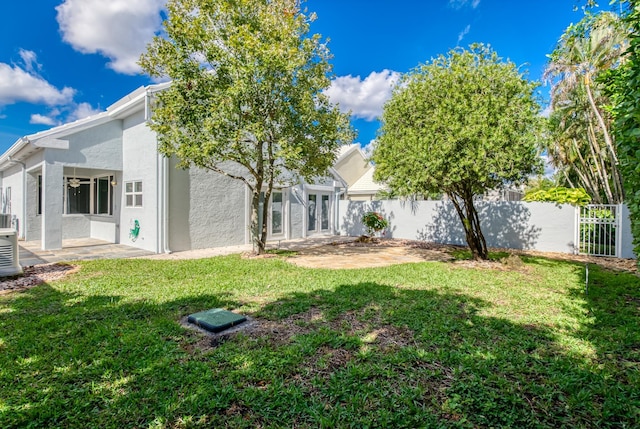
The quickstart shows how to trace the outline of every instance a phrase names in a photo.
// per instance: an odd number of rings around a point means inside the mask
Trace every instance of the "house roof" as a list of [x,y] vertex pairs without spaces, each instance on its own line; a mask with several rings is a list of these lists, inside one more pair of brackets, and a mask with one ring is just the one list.
[[353,185],[348,188],[348,194],[374,194],[382,190],[386,190],[386,185],[378,183],[374,181],[373,176],[375,169],[374,165],[370,167]]
[[[349,145],[343,145],[338,148],[335,164],[337,164],[343,160],[346,159],[349,154],[357,150],[360,150],[360,145],[356,143]],[[363,160],[366,159],[366,158],[363,153],[361,153]]]
[[68,143],[61,138],[104,123],[121,118],[132,111],[140,109],[147,95],[164,89],[169,86],[170,82],[140,87],[109,106],[104,112],[45,130],[19,138],[11,147],[0,156],[0,171],[4,171],[15,162],[21,160],[32,153],[43,148],[54,148],[63,149],[68,148]]

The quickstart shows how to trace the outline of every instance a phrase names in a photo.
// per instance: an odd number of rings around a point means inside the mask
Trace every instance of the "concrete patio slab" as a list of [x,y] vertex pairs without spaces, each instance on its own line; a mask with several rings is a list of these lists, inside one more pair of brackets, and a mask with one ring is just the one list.
[[[24,267],[50,263],[75,261],[79,260],[140,258],[149,259],[198,259],[231,254],[249,252],[253,249],[251,245],[244,245],[192,250],[161,254],[157,254],[152,252],[121,244],[115,244],[95,239],[71,239],[63,241],[63,248],[58,250],[41,250],[41,241],[25,241],[19,242],[20,254],[20,265]],[[267,244],[267,249],[296,250],[306,249],[329,244],[353,240],[353,237],[335,236],[321,236],[285,241],[272,241]]]
[[129,246],[121,244],[116,244],[94,239],[72,239],[70,240],[63,240],[63,248],[58,250],[41,250],[41,241],[27,241],[19,242],[20,254],[19,253],[20,265],[24,267],[43,264],[67,261],[102,259],[122,259],[153,255],[154,253]]

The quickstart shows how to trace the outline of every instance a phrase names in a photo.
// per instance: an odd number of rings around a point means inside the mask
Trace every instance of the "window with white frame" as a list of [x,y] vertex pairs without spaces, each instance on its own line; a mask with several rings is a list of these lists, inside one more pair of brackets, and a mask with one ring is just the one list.
[[72,178],[67,178],[66,182],[66,186],[65,199],[66,197],[65,212],[67,214],[91,214],[91,178],[84,178],[74,177]]
[[125,207],[142,207],[143,196],[142,191],[142,181],[132,181],[128,182],[125,182]]
[[[82,177],[65,178],[65,190],[64,195],[65,205],[65,214],[88,214],[113,215],[113,190],[111,184],[113,180],[113,176],[99,176],[90,178]],[[41,214],[42,210],[41,198],[42,188],[42,180],[39,176],[39,196],[38,213]]]
[[102,177],[97,177],[94,182],[94,213],[97,214],[111,215],[112,213],[113,188],[111,184],[113,180],[113,176],[104,176]]

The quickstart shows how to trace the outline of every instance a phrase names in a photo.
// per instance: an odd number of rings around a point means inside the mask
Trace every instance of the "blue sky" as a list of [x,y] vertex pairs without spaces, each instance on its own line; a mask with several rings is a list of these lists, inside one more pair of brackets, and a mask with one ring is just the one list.
[[[425,0],[417,1],[351,0],[308,0],[305,6],[319,15],[311,29],[329,39],[335,76],[328,94],[345,109],[353,112],[353,124],[359,132],[357,140],[365,147],[374,139],[379,125],[377,118],[399,75],[457,46],[465,47],[474,42],[490,44],[499,54],[527,70],[530,79],[540,80],[547,56],[566,27],[582,18],[581,0]],[[153,35],[160,30],[164,0],[39,0],[35,1],[4,1],[0,8],[0,154],[20,137],[99,112],[138,87],[152,82],[141,74],[135,62]],[[544,99],[549,88],[540,88]]]

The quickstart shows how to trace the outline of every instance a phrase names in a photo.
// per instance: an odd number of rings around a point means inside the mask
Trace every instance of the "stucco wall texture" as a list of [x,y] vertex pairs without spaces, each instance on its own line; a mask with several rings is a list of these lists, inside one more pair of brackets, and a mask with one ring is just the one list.
[[231,179],[220,174],[193,167],[187,170],[175,169],[176,161],[172,159],[169,165],[169,250],[176,251],[238,245],[245,244],[245,231],[247,220],[245,215],[247,198],[244,184],[238,180]]

